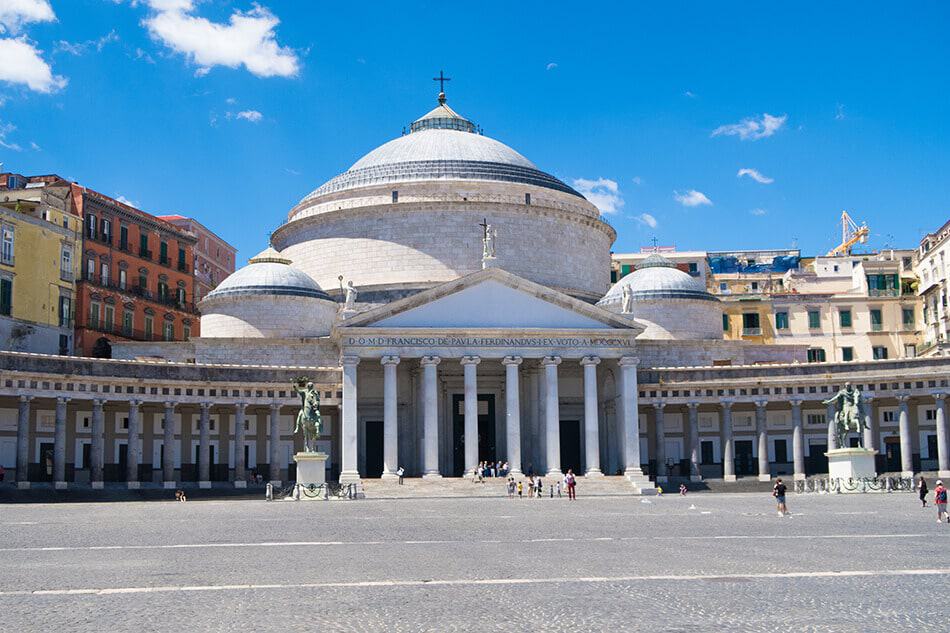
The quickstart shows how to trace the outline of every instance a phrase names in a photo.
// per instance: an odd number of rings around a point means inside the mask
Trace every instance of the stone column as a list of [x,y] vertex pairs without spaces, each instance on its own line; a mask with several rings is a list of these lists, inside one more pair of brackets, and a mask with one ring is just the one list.
[[938,459],[938,477],[945,478],[950,477],[950,454],[948,454],[948,441],[946,419],[946,393],[934,393],[936,409],[936,428]]
[[164,450],[162,467],[163,471],[163,487],[166,489],[176,489],[176,484],[174,473],[174,435],[175,429],[174,418],[175,402],[168,401],[164,403],[163,432],[163,450]]
[[595,356],[588,356],[581,359],[580,363],[583,367],[584,379],[584,413],[585,447],[586,477],[603,477],[600,465],[598,399],[597,378],[597,366],[600,362],[600,358]]
[[129,404],[127,442],[127,470],[126,474],[127,488],[132,489],[138,489],[140,486],[139,475],[139,465],[141,460],[140,431],[141,422],[140,411],[141,400],[131,400]]
[[838,448],[837,443],[836,423],[835,418],[837,412],[837,408],[836,404],[829,404],[826,408],[827,434],[827,442],[828,450],[832,450]]
[[870,450],[875,450],[877,442],[875,434],[875,421],[874,400],[873,396],[867,396],[862,393],[862,399],[864,402],[864,420],[865,428],[863,432],[863,438],[864,448]]
[[103,409],[105,401],[101,399],[94,399],[93,402],[91,435],[90,466],[90,482],[93,489],[104,489],[104,444],[105,436],[104,413]]
[[755,401],[756,409],[755,417],[756,421],[758,464],[758,480],[764,482],[771,481],[770,464],[768,453],[767,419],[766,410],[768,402],[763,399]]
[[802,480],[806,479],[804,460],[804,449],[803,426],[801,407],[802,403],[801,399],[793,399],[790,401],[791,407],[791,415],[793,430],[792,446],[793,452],[793,480]]
[[690,481],[702,481],[701,468],[701,451],[699,433],[698,412],[699,402],[687,402],[688,412],[688,422],[690,449]]
[[70,399],[61,397],[56,399],[55,418],[54,443],[54,460],[53,477],[55,489],[67,489],[67,484],[65,478],[66,448],[66,421],[67,404]]
[[341,360],[343,367],[343,390],[341,436],[341,464],[340,483],[357,483],[360,479],[358,468],[358,438],[357,377],[360,358],[356,356],[343,356]]
[[[280,476],[281,467],[280,462],[280,403],[273,401],[270,405],[269,428],[270,445],[269,466],[269,481],[274,486],[280,487],[282,483]],[[344,431],[343,447],[345,447],[345,429]],[[344,387],[346,385],[344,373]]]
[[398,410],[397,367],[400,361],[400,356],[385,356],[380,359],[384,372],[384,411],[383,415],[384,459],[382,478],[387,479],[398,478],[396,472],[399,468],[398,459]]
[[559,406],[558,376],[557,367],[562,359],[557,356],[546,356],[541,360],[545,374],[545,427],[546,449],[546,462],[547,476],[560,478],[563,474],[560,467]]
[[239,402],[235,404],[234,427],[234,488],[247,488],[245,455],[246,433],[245,429],[246,423],[246,414],[247,402]]
[[624,475],[629,478],[643,479],[640,450],[639,430],[637,369],[638,359],[631,357],[623,357],[619,360],[620,374],[620,412],[622,419],[624,446]]
[[666,461],[665,444],[665,402],[654,402],[655,416],[655,438],[656,450],[655,454],[657,473],[656,479],[658,483],[667,482],[668,478]]
[[724,481],[731,482],[736,481],[734,458],[735,458],[734,450],[732,412],[731,408],[734,403],[730,400],[721,400],[722,412],[722,427],[721,431],[722,441],[722,447],[723,477]]
[[908,401],[910,396],[905,394],[896,396],[899,401],[899,429],[901,456],[901,476],[907,478],[913,478],[912,443]]
[[423,371],[423,415],[424,437],[424,471],[423,478],[432,479],[441,478],[439,467],[438,407],[437,365],[441,362],[441,358],[436,356],[423,356],[421,360]]
[[461,360],[464,376],[464,441],[465,475],[471,475],[476,469],[479,461],[478,444],[478,413],[476,368],[481,359],[476,356],[464,356]]
[[210,473],[210,414],[211,402],[201,402],[200,406],[199,429],[199,445],[198,470],[199,488],[211,488]]
[[502,361],[506,374],[506,431],[507,459],[511,476],[518,476],[522,474],[521,441],[520,398],[519,369],[523,359],[519,356],[506,356]]
[[30,428],[31,406],[32,396],[21,395],[19,399],[17,430],[16,478],[18,489],[27,489],[30,487],[28,466],[29,464],[30,450],[29,433]]

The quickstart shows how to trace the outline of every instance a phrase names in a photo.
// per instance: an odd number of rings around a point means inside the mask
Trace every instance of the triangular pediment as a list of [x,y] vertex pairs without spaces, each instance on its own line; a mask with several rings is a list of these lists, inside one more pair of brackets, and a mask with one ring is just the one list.
[[435,287],[412,296],[352,317],[341,323],[343,327],[403,328],[452,328],[579,329],[583,330],[618,329],[640,330],[641,326],[626,318],[499,269],[489,268]]

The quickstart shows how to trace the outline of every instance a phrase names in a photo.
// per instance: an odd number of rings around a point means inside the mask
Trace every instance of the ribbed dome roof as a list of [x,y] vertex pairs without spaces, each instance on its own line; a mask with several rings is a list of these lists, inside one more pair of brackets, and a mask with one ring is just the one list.
[[505,144],[480,134],[475,125],[445,104],[442,95],[437,107],[411,124],[409,133],[386,143],[365,155],[342,174],[329,181],[305,197],[301,202],[307,202],[322,195],[364,186],[412,181],[446,179],[481,180],[523,183],[553,189],[580,196],[576,191],[558,179],[540,170],[529,160]]
[[635,270],[616,282],[604,297],[598,304],[618,303],[622,301],[624,287],[629,287],[634,299],[656,299],[671,298],[709,300],[716,301],[715,297],[707,292],[701,281],[678,269],[674,263],[655,252],[640,263]]
[[330,300],[330,298],[309,275],[290,266],[291,260],[283,257],[271,247],[269,247],[249,260],[248,265],[231,274],[205,297],[208,299],[239,295],[276,295],[310,297]]

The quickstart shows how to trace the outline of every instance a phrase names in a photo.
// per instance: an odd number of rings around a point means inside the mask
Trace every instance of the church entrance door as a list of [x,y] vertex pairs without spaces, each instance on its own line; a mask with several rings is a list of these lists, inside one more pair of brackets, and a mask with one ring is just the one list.
[[365,423],[365,476],[368,478],[378,478],[382,476],[384,461],[383,424],[382,420],[367,420]]
[[738,476],[748,476],[754,474],[753,443],[751,440],[737,440],[735,443],[735,474]]
[[581,457],[582,453],[581,448],[581,428],[579,420],[560,420],[560,458],[561,470],[566,473],[569,468],[573,470],[575,474],[583,473]]
[[[478,394],[477,398],[478,424],[478,461],[492,462],[497,460],[496,439],[495,394]],[[464,475],[465,461],[464,428],[464,394],[453,394],[453,476],[460,477]]]

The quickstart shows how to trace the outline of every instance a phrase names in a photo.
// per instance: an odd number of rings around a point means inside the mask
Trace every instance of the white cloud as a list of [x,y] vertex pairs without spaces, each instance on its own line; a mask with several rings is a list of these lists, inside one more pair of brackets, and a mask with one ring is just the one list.
[[0,39],[0,72],[0,80],[16,84],[24,84],[36,92],[49,93],[62,88],[68,83],[64,77],[53,75],[51,68],[40,56],[42,52],[34,47],[25,37],[15,39]]
[[145,62],[149,64],[155,64],[154,60],[149,53],[140,48],[136,48],[134,52],[134,56],[136,60],[140,60]]
[[705,205],[713,205],[712,201],[704,194],[696,190],[689,190],[682,194],[675,190],[673,196],[674,200],[683,205],[689,207],[693,207]]
[[836,106],[835,120],[844,120],[846,117],[844,105],[839,102]]
[[253,123],[258,123],[263,119],[263,115],[259,111],[253,110],[247,110],[236,113],[236,119],[243,119]]
[[595,180],[579,178],[573,180],[573,187],[599,209],[602,213],[611,214],[618,212],[624,205],[624,200],[615,181],[601,177]]
[[30,141],[30,146],[31,150],[39,152],[42,151],[41,147],[34,141]]
[[742,140],[757,140],[771,136],[784,126],[788,115],[774,116],[764,112],[761,119],[757,120],[753,117],[746,118],[738,123],[719,126],[711,133],[711,137],[722,136],[738,136]]
[[97,39],[78,43],[71,43],[67,41],[61,40],[57,43],[57,50],[62,51],[77,56],[83,55],[94,47],[97,52],[101,52],[107,44],[118,41],[120,39],[115,30],[111,30],[109,33]]
[[656,218],[652,215],[648,213],[642,213],[637,216],[636,215],[634,219],[643,224],[652,228],[656,228],[658,224]]
[[19,32],[23,25],[35,22],[55,21],[56,17],[50,5],[48,0],[0,0],[0,33],[7,32],[15,34]]
[[737,173],[737,177],[747,176],[761,184],[770,184],[774,182],[774,179],[763,175],[757,170],[753,168],[740,168]]
[[767,214],[767,210],[760,208],[755,208],[750,211],[751,214],[757,216],[763,216]]
[[697,96],[691,91],[688,90],[684,92],[684,96],[685,96],[688,98],[694,98]]
[[297,170],[289,168],[284,168],[284,171],[288,174],[293,176],[297,176],[301,175],[301,172]]
[[138,201],[134,201],[129,199],[122,195],[118,195],[115,199],[119,202],[123,204],[137,208],[139,208],[139,204]]
[[558,66],[558,64],[554,62],[551,62],[546,65],[546,70],[550,71],[556,69]]
[[638,176],[632,177],[632,181],[635,185],[640,186],[642,183],[642,178]]
[[280,76],[289,77],[297,75],[299,68],[298,56],[291,48],[279,46],[274,29],[281,21],[266,8],[256,5],[247,12],[236,11],[231,15],[228,23],[218,23],[193,15],[194,4],[193,0],[147,0],[154,13],[142,22],[154,38],[173,50],[183,54],[198,66],[197,76],[206,75],[214,66],[237,68],[243,65],[250,73],[260,77]]
[[21,151],[22,149],[19,145],[11,141],[7,141],[7,136],[16,130],[16,126],[12,124],[0,121],[0,147],[14,151]]
[[237,101],[235,98],[231,97],[230,97],[226,99],[225,102],[230,105],[233,105],[237,103]]

